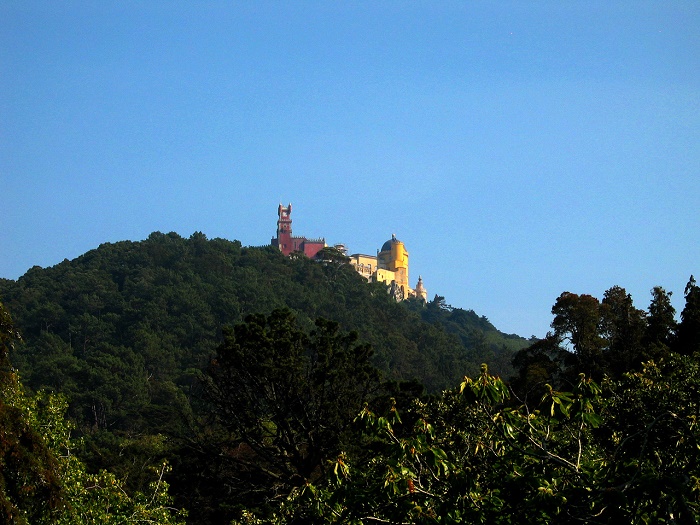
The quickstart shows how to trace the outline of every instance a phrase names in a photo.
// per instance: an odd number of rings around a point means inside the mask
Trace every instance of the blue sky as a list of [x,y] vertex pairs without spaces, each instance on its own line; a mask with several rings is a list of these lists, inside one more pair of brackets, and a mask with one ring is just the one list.
[[549,329],[551,305],[562,291],[601,296],[613,284],[627,288],[639,308],[647,308],[655,284],[674,292],[675,308],[683,309],[683,289],[690,275],[700,273],[700,2],[626,2],[539,2],[39,2],[0,1],[0,277],[16,279],[34,265],[51,266],[110,241],[145,239],[152,230],[238,239],[245,245],[266,245],[275,231],[277,204],[293,202],[294,233],[346,244],[351,252],[374,253],[394,232],[410,252],[412,282],[422,275],[430,296],[443,295],[448,303],[486,316],[502,331],[541,336]]

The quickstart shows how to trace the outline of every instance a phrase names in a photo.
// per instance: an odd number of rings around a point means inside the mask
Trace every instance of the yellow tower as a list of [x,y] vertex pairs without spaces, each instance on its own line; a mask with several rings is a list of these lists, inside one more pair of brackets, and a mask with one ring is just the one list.
[[404,243],[398,240],[393,233],[392,238],[384,243],[377,256],[377,272],[379,277],[380,269],[386,270],[394,273],[392,281],[395,281],[395,285],[400,294],[401,299],[408,297],[411,290],[409,286],[408,265],[408,259],[409,255],[405,248]]

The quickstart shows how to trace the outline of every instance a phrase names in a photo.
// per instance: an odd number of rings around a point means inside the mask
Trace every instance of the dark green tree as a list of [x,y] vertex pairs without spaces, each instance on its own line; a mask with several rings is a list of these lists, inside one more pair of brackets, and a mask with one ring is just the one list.
[[667,355],[674,342],[677,326],[675,318],[675,310],[671,303],[671,298],[672,292],[667,292],[660,286],[656,286],[651,290],[652,298],[648,311],[647,323],[643,339],[643,345],[647,356],[653,358],[663,357]]
[[692,274],[685,288],[685,305],[680,317],[681,321],[678,326],[677,338],[676,340],[675,349],[679,354],[689,355],[700,350],[700,286],[697,285]]
[[222,482],[230,487],[233,499],[244,500],[249,505],[261,505],[268,499],[285,495],[295,486],[300,486],[324,474],[328,461],[340,452],[342,444],[350,443],[352,421],[365,403],[380,391],[379,373],[370,363],[372,352],[370,345],[360,344],[356,333],[342,333],[337,323],[321,319],[316,321],[315,328],[309,334],[297,326],[295,316],[288,310],[275,310],[269,316],[252,315],[226,333],[224,343],[220,346],[209,370],[207,389],[220,425],[230,433],[220,458],[229,463],[228,472]]
[[645,312],[634,307],[632,298],[623,287],[613,286],[605,292],[600,308],[601,320],[600,327],[602,337],[606,340],[604,356],[606,372],[613,377],[617,378],[634,367],[638,367],[643,357],[642,342],[646,326]]
[[328,263],[349,263],[350,258],[337,248],[331,247],[325,247],[316,254],[315,259]]
[[553,385],[557,388],[563,388],[565,384],[568,370],[572,368],[576,362],[575,355],[561,347],[559,338],[550,333],[545,338],[535,341],[532,345],[517,352],[513,359],[513,366],[517,371],[517,375],[511,379],[510,384],[517,397],[524,402],[540,399],[547,389],[547,385]]
[[604,341],[600,334],[600,303],[598,299],[592,296],[585,294],[580,295],[564,291],[557,299],[551,311],[554,316],[551,326],[554,330],[554,335],[566,344],[571,346],[577,357],[577,369],[597,379],[602,377],[604,370],[602,350],[604,345]]
[[545,384],[553,385],[558,389],[576,383],[578,374],[582,371],[599,380],[605,375],[617,378],[634,367],[638,367],[645,356],[643,342],[647,328],[645,312],[634,307],[631,296],[622,287],[614,286],[606,291],[602,303],[595,297],[564,292],[557,299],[552,309],[554,318],[551,324],[554,332],[517,353],[512,362],[519,374],[512,379],[512,387],[519,396],[526,396],[534,392],[540,392]]

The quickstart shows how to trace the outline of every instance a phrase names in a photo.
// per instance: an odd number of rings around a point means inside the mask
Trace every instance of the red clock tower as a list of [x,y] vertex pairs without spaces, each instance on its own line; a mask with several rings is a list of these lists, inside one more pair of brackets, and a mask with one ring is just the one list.
[[325,239],[308,239],[304,237],[292,237],[292,222],[291,215],[292,207],[291,202],[286,208],[281,203],[278,208],[277,237],[271,239],[271,245],[277,247],[286,257],[293,252],[302,252],[308,257],[314,257],[321,249],[325,247]]
[[291,203],[285,208],[281,203],[278,208],[277,235],[277,246],[284,255],[288,255],[293,251],[292,232],[292,223],[291,216],[292,206]]

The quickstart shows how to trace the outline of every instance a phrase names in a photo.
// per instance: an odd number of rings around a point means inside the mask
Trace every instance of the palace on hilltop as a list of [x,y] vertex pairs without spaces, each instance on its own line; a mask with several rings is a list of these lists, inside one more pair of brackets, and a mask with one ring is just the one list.
[[[392,234],[392,238],[385,242],[376,255],[353,254],[349,256],[349,262],[359,274],[371,282],[383,282],[389,286],[390,294],[398,300],[402,300],[414,297],[427,301],[427,291],[420,276],[414,289],[409,286],[409,255],[403,243]],[[285,208],[281,203],[278,208],[277,237],[272,239],[271,244],[279,249],[283,254],[287,256],[295,252],[301,253],[311,258],[315,257],[319,251],[327,246],[324,238],[314,239],[292,236],[291,203]],[[334,246],[346,255],[346,251],[343,245]]]

